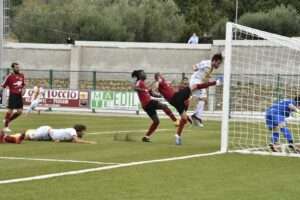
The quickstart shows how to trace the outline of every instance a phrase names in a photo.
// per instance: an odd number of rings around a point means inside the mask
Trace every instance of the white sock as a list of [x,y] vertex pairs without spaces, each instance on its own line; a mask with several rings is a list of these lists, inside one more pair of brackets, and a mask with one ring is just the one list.
[[201,119],[202,118],[203,110],[204,112],[205,101],[200,100],[197,105],[195,112],[196,117],[197,117]]

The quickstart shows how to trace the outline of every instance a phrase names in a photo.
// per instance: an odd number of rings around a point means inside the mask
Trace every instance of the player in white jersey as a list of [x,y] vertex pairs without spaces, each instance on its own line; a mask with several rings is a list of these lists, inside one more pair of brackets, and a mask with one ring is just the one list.
[[79,143],[91,144],[95,144],[95,142],[91,141],[83,140],[82,138],[86,130],[86,126],[84,125],[78,124],[73,127],[74,128],[54,129],[49,126],[42,126],[36,129],[30,129],[25,132],[25,140],[40,141],[47,141],[62,142],[60,141]]
[[[44,90],[39,83],[38,85],[36,85],[33,89],[33,93],[30,106],[28,109],[27,114],[31,113],[33,111],[37,109],[35,108],[39,105],[44,94]],[[39,114],[40,114],[40,110],[37,110]]]
[[[204,60],[197,64],[193,66],[194,73],[192,75],[190,81],[190,87],[193,87],[193,85],[208,82],[211,77],[212,72],[213,73],[214,69],[218,69],[222,62],[223,58],[221,54],[214,54],[211,60]],[[193,92],[193,98],[195,98],[198,102],[195,110],[192,116],[191,116],[195,125],[202,127],[204,126],[202,122],[202,116],[205,104],[207,101],[207,89],[201,89]]]

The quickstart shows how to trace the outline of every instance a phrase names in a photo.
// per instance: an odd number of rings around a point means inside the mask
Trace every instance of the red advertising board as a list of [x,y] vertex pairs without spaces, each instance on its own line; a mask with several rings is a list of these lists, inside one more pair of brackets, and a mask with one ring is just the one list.
[[[51,107],[88,107],[89,99],[89,92],[87,91],[70,90],[52,89],[45,89],[43,94],[41,100],[40,106]],[[26,91],[23,97],[24,103],[24,105],[30,105],[33,93],[33,89],[26,89]]]

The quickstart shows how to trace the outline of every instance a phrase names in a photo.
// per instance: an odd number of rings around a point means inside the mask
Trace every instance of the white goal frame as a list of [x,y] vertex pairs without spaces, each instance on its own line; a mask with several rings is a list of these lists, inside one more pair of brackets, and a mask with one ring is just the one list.
[[[241,40],[234,41],[233,39],[236,37],[234,30],[236,29],[251,33],[252,34],[264,39],[267,41],[274,41],[275,39],[275,44],[271,45],[287,47],[300,52],[300,44],[299,40],[294,38],[290,38],[283,36],[266,32],[240,25],[229,22],[226,25],[226,34],[225,51],[224,55],[225,59],[224,66],[224,73],[223,96],[223,109],[222,116],[221,137],[221,141],[220,150],[222,153],[233,152],[244,153],[257,154],[268,155],[285,156],[300,157],[300,155],[298,154],[282,152],[283,153],[276,153],[265,151],[255,151],[255,149],[244,149],[231,151],[229,148],[229,142],[230,136],[229,132],[230,114],[230,105],[231,79],[232,71],[231,73],[232,57],[232,46],[235,44],[244,42]],[[249,113],[250,116],[253,113]]]

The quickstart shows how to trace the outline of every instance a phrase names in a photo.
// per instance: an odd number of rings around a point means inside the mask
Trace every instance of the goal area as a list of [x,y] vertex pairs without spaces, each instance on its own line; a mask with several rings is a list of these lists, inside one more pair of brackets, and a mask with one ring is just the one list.
[[[276,146],[276,152],[271,151],[270,145],[272,144],[272,131],[269,130],[266,124],[266,110],[276,102],[284,100],[293,99],[300,95],[300,40],[296,38],[291,38],[247,27],[232,23],[227,23],[226,28],[226,34],[224,74],[223,97],[222,133],[221,146],[221,152],[231,152],[250,153],[299,156],[290,145],[282,132]],[[300,142],[300,118],[288,117],[286,119],[287,126],[292,134],[294,146],[298,146]]]

